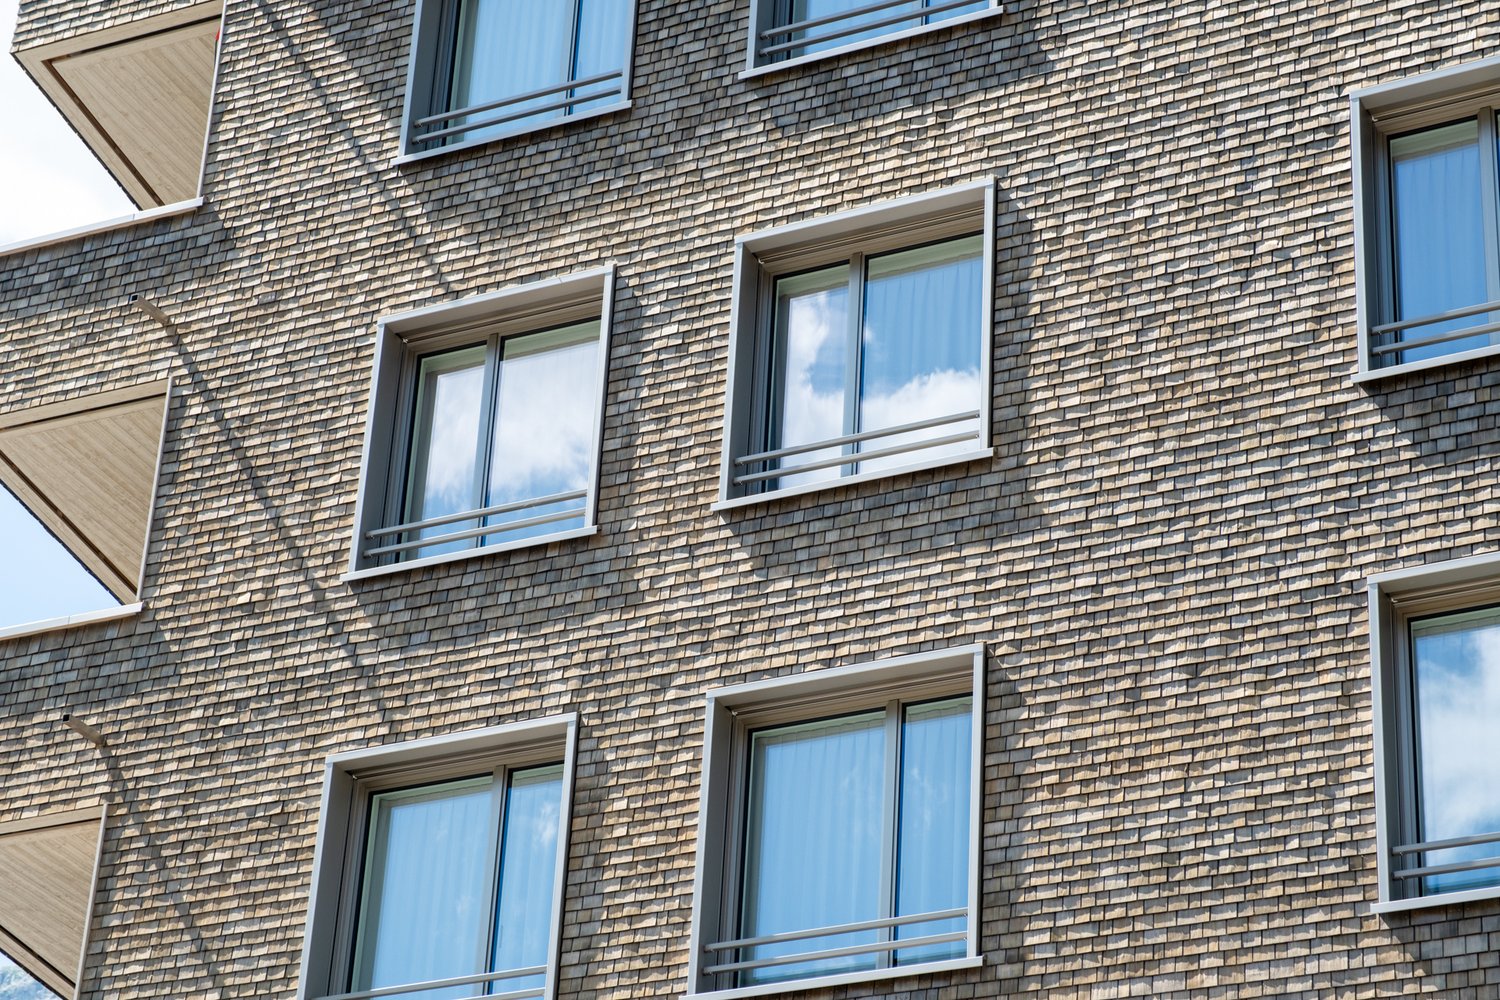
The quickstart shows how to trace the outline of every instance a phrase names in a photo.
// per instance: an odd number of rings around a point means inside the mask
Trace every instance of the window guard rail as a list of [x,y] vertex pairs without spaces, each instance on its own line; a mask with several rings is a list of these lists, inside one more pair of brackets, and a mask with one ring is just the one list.
[[[1436,314],[1379,325],[1371,328],[1371,334],[1376,337],[1393,336],[1414,328],[1432,325],[1437,323],[1500,311],[1500,299],[1451,310]],[[1468,337],[1500,331],[1500,322],[1492,322],[1395,342],[1371,346],[1371,354],[1377,356],[1393,353],[1397,353]]]
[[[905,950],[967,939],[967,930],[925,936],[828,948],[812,951],[708,966],[702,971],[710,975],[869,953]],[[705,945],[703,951],[711,954],[768,944],[833,936],[840,934],[933,922],[938,920],[969,917],[967,908],[952,909],[870,920],[719,942]]]
[[[767,58],[789,50],[802,48],[865,31],[894,25],[914,20],[919,22],[932,15],[972,5],[976,0],[943,0],[945,1],[877,20],[864,22],[832,31],[774,44],[762,44],[758,50],[760,57]],[[812,28],[837,23],[904,4],[911,0],[877,0],[871,3],[844,11],[791,23],[760,31],[760,37],[767,40]]]
[[[1490,844],[1500,844],[1500,832],[1489,833],[1443,840],[1401,845],[1392,848],[1391,853],[1396,856],[1411,855],[1470,846]],[[1393,872],[1396,878],[1407,879],[1500,867],[1500,854],[1487,858],[1420,867]]]
[[570,108],[577,104],[623,94],[623,72],[618,70],[574,80],[509,97],[434,114],[415,120],[414,126],[420,129],[462,117],[506,108],[535,99],[603,83],[616,82],[614,87],[585,94],[577,94],[543,105],[525,109],[494,117],[438,129],[414,136],[412,141],[425,144],[441,139],[530,117],[550,111]]
[[[734,460],[737,465],[759,464],[833,447],[838,447],[925,429],[945,426],[979,418],[980,412],[975,410],[945,416],[925,419],[895,426],[850,434],[814,442],[746,455]],[[981,429],[930,438],[863,452],[850,453],[796,465],[745,473],[734,478],[735,485],[740,485],[875,459],[978,438]]]
[[[482,973],[444,979],[325,996],[320,1000],[374,1000],[385,997],[398,997],[452,987],[492,982],[535,975],[545,975],[546,966],[534,966],[486,973]],[[537,987],[489,995],[487,1000],[521,1000],[543,996],[544,988]]]
[[[375,529],[366,532],[366,537],[373,540],[422,530],[429,527],[484,518],[495,515],[583,499],[588,490],[580,489],[521,501],[512,502]],[[407,541],[363,549],[363,557],[368,558],[415,549],[574,518],[585,513],[580,509],[568,509],[497,524],[490,524]]]

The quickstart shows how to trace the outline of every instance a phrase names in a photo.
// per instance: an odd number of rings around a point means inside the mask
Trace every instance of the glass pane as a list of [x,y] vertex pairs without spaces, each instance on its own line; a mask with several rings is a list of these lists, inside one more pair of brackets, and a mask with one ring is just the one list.
[[[897,872],[897,916],[967,907],[968,902],[971,735],[971,698],[960,698],[906,707],[903,720]],[[967,942],[960,940],[897,952],[897,964],[909,964],[963,956]],[[898,926],[896,938],[913,938],[965,931],[967,922],[960,917]]]
[[[553,904],[562,789],[562,769],[561,764],[513,772],[509,782],[502,840],[499,901],[495,929],[492,972],[546,965],[553,919]],[[491,992],[500,993],[543,986],[545,975],[507,978],[496,982]]]
[[[884,784],[885,712],[874,712],[760,731],[752,737],[742,905],[741,937],[832,926],[880,917]],[[875,968],[875,955],[866,954],[747,970],[741,974],[741,985]],[[741,961],[874,942],[877,931],[833,935],[742,950]]]
[[[571,77],[573,17],[572,3],[537,3],[532,0],[461,0],[449,107],[454,110],[515,96],[567,82]],[[449,122],[476,121],[555,103],[564,95],[554,94]],[[465,134],[464,140],[511,131],[519,125],[561,116],[562,111],[551,111]]]
[[[813,443],[846,434],[849,323],[848,264],[776,280],[773,340],[773,381],[768,450]],[[840,468],[836,466],[770,481],[769,489],[839,478]],[[842,449],[836,447],[815,450],[789,457],[781,463],[784,468],[840,455]],[[763,471],[757,466],[747,471]]]
[[[583,79],[607,73],[622,73],[630,41],[629,4],[621,0],[581,0],[579,7],[578,43],[573,79]],[[592,101],[583,101],[573,107],[573,113],[616,103],[623,99],[623,89],[618,93]],[[623,88],[623,81],[618,79],[588,86],[575,92],[575,97]]]
[[[1500,611],[1500,607],[1421,621],[1411,624],[1416,710],[1416,745],[1420,838],[1423,842],[1500,832],[1500,746]],[[1500,867],[1425,878],[1424,891],[1428,893],[1500,884]],[[1439,865],[1474,859],[1500,857],[1500,842],[1433,852],[1422,857],[1423,865]]]
[[[367,990],[485,972],[496,843],[498,801],[493,776],[488,776],[373,795],[356,941],[353,990]],[[482,984],[424,992],[424,997],[457,998],[483,995]]]
[[[1477,120],[1471,120],[1390,139],[1390,145],[1397,320],[1415,319],[1488,301]],[[1401,352],[1400,361],[1413,361],[1488,345],[1489,336],[1479,335]],[[1490,313],[1410,328],[1400,335],[1411,340],[1489,322]]]
[[[598,320],[548,331],[508,338],[502,344],[495,422],[486,506],[509,504],[588,488],[594,459],[600,328]],[[486,525],[500,525],[554,513],[569,512],[566,518],[485,536],[486,545],[583,526],[584,497],[543,505],[526,507],[487,518]]]
[[[869,258],[867,262],[858,427],[864,432],[980,409],[980,359],[982,339],[982,237],[977,235]],[[977,418],[961,422],[863,441],[860,451],[872,451],[979,429]],[[972,439],[859,463],[859,472],[893,468],[919,460],[974,450],[979,441]]]
[[[793,57],[839,47],[986,9],[987,3],[980,0],[970,4],[932,14],[923,13],[937,0],[914,0],[869,12],[845,16],[847,12],[871,5],[871,0],[791,0],[790,17],[779,23],[790,24],[833,16],[836,20],[770,39],[770,44],[811,39],[808,43],[788,51],[779,58]],[[903,15],[905,19],[864,30],[850,30],[879,22],[884,22]]]
[[[404,519],[409,522],[474,510],[479,507],[478,470],[485,348],[478,346],[422,358],[419,368],[412,451]],[[406,553],[410,559],[474,546],[471,539],[444,544],[436,544]],[[457,521],[422,529],[417,537],[434,537],[477,526],[477,521]]]
[[0,1000],[59,1000],[59,995],[33,978],[2,952],[0,952]]

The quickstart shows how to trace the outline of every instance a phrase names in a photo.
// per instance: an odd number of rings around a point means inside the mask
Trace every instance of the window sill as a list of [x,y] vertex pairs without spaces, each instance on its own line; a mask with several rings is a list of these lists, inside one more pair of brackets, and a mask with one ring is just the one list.
[[144,608],[143,601],[117,607],[42,620],[8,627],[0,628],[0,640],[33,636],[77,627],[126,619],[139,614]]
[[854,52],[894,43],[903,39],[924,35],[932,32],[1003,15],[1006,11],[1002,5],[992,8],[863,40],[781,61],[751,67],[738,74],[738,80],[746,81]]
[[541,121],[498,134],[415,152],[402,153],[395,158],[394,163],[398,168],[437,157],[504,141],[559,127],[565,127],[629,109],[632,102],[627,99],[618,103],[573,115]]
[[480,548],[464,550],[388,565],[351,570],[339,578],[343,582],[353,582],[462,561],[525,548],[533,548],[567,540],[595,535],[599,530],[597,524],[546,535],[521,539]]
[[787,981],[685,995],[684,1000],[738,1000],[744,998],[809,991],[843,985],[924,976],[948,971],[978,968],[983,965],[984,957],[980,955],[880,970],[873,970]]
[[1353,382],[1357,384],[1372,383],[1412,373],[1458,364],[1477,359],[1500,356],[1500,343],[1490,346],[1399,365],[1372,369],[1363,368],[1353,376]]
[[1500,899],[1500,886],[1491,886],[1475,889],[1406,899],[1377,902],[1371,906],[1371,913],[1379,915],[1450,906],[1471,902]]
[[84,226],[31,238],[0,246],[1,257],[129,227],[159,219],[189,214],[202,206],[204,202],[200,196],[186,201],[179,202]]
[[824,492],[848,486],[886,479],[928,470],[989,460],[994,457],[994,448],[983,448],[956,455],[945,456],[890,469],[875,471],[747,496],[721,500],[711,505],[711,511],[725,512],[818,492]]

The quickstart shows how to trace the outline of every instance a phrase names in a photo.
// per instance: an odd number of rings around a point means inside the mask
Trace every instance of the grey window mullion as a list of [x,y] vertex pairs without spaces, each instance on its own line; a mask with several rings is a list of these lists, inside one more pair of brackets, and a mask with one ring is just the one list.
[[[572,28],[568,52],[565,65],[565,82],[578,79],[580,74],[578,64],[582,23],[582,0],[573,0],[572,20]],[[576,106],[570,103],[563,111],[564,117],[573,114]],[[566,97],[571,101],[577,97],[577,89],[566,91]]]
[[[896,916],[897,863],[900,785],[901,729],[901,707],[899,701],[893,700],[887,704],[885,726],[884,794],[882,800],[882,881],[880,895],[880,919]],[[887,968],[894,965],[894,953],[889,951],[877,952],[877,968]],[[885,926],[878,931],[878,940],[885,942],[891,941],[895,929]]]
[[1392,176],[1393,165],[1390,154],[1390,136],[1382,134],[1375,144],[1376,162],[1375,176],[1376,190],[1375,204],[1380,207],[1376,214],[1378,227],[1376,236],[1377,278],[1380,293],[1375,296],[1375,313],[1373,325],[1395,321],[1400,315],[1396,278],[1395,241],[1395,215],[1394,186]]
[[[1478,138],[1480,149],[1481,193],[1481,208],[1484,227],[1487,296],[1490,301],[1500,300],[1500,164],[1496,161],[1500,153],[1500,146],[1497,146],[1496,109],[1486,105],[1478,110]],[[1491,343],[1496,343],[1498,334],[1490,334]]]
[[747,448],[747,452],[779,448],[780,423],[778,412],[785,390],[785,366],[779,363],[777,315],[776,279],[758,261],[756,265],[758,272],[757,315],[759,319],[755,329],[756,371],[765,373],[765,377],[754,379],[752,410],[760,424],[756,435],[757,447]]
[[[859,396],[862,365],[862,333],[864,318],[864,297],[866,257],[857,251],[849,260],[848,313],[849,318],[846,351],[844,434],[853,434],[859,432]],[[842,475],[853,475],[859,470],[856,463],[840,467]],[[850,456],[856,453],[858,444],[843,445],[843,453]]]
[[[1401,842],[1416,843],[1426,838],[1422,827],[1421,738],[1417,685],[1415,637],[1412,632],[1410,618],[1404,618],[1401,624],[1401,654],[1398,717],[1402,737],[1399,764],[1400,797],[1402,802]],[[1416,895],[1426,894],[1425,880],[1418,880]]]
[[[484,949],[482,972],[494,971],[495,945],[499,930],[498,924],[501,883],[500,865],[503,857],[505,824],[504,820],[508,794],[509,769],[503,765],[495,768],[493,772],[494,787],[492,820],[494,832],[494,846],[490,867],[491,877],[489,919],[489,931]],[[484,994],[490,993],[492,984],[484,984]]]
[[[480,428],[477,446],[479,453],[476,458],[477,481],[475,485],[473,510],[477,510],[488,505],[488,493],[491,471],[494,437],[494,424],[497,414],[503,343],[499,335],[489,337],[486,345],[484,385],[480,409]],[[473,546],[483,547],[485,536],[480,535],[473,540]],[[482,526],[483,518],[479,518],[476,527]]]

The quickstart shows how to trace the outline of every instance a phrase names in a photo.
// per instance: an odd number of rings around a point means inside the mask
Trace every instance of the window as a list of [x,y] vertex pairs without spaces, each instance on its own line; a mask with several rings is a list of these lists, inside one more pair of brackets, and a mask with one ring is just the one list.
[[991,187],[983,183],[754,235],[738,242],[726,456],[721,494],[728,501],[797,492],[929,466],[989,457],[991,282]]
[[752,0],[749,71],[779,68],[974,19],[999,14],[1003,10],[997,0]]
[[382,322],[367,438],[366,465],[352,569],[355,573],[554,541],[592,531],[612,272],[605,269],[391,317]]
[[1494,723],[1500,716],[1500,556],[1485,556],[1374,577],[1371,586],[1372,643],[1374,647],[1381,888],[1379,909],[1398,909],[1500,896],[1500,731]]
[[1497,112],[1500,108],[1500,61],[1492,60],[1353,94],[1355,148],[1357,272],[1362,378],[1380,377],[1500,352],[1500,139],[1497,135]]
[[977,864],[983,649],[965,648],[717,690],[709,695],[705,774],[690,992],[749,995],[977,966]]
[[420,0],[409,81],[409,96],[403,146],[410,155],[483,141],[626,106],[634,15],[631,0],[574,0],[552,3],[534,3],[521,0]]
[[328,763],[300,998],[447,997],[503,995],[514,998],[552,997],[558,953],[559,903],[564,877],[576,717],[570,715],[334,756]]

